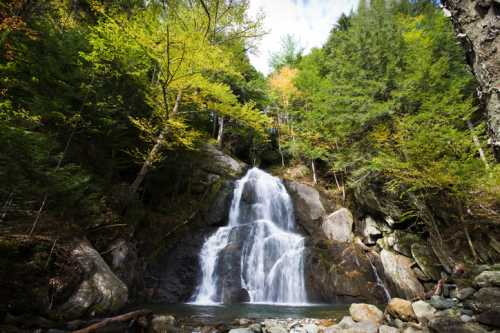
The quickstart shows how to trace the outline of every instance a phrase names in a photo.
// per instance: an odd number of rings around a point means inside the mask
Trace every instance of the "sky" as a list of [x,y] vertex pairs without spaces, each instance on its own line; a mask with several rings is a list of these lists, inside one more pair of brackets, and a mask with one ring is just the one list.
[[289,33],[299,40],[306,53],[313,47],[320,47],[326,40],[333,25],[343,12],[348,13],[352,8],[356,8],[358,0],[250,0],[250,15],[255,17],[260,10],[265,14],[264,27],[268,33],[258,44],[258,48],[255,54],[250,54],[250,59],[253,65],[260,71],[265,74],[269,74],[269,54],[280,50],[281,41],[281,37]]

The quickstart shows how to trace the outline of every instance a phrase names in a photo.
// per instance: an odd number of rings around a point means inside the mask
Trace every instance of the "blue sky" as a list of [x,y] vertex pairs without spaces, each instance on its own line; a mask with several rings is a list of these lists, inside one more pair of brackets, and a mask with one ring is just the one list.
[[325,41],[331,28],[343,11],[347,13],[353,8],[356,8],[358,0],[250,0],[250,15],[254,16],[260,11],[264,12],[265,18],[264,24],[265,30],[269,32],[258,44],[257,54],[250,54],[250,59],[252,63],[257,69],[265,74],[269,73],[269,53],[279,51],[281,36],[287,34],[291,34],[298,38],[307,53],[313,47],[320,47]]

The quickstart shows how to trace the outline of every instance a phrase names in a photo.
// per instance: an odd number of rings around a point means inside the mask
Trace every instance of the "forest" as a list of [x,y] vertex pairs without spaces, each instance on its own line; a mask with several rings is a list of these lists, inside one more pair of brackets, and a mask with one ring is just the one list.
[[[318,189],[339,207],[348,207],[360,222],[369,214],[394,229],[428,240],[444,271],[451,275],[457,268],[496,264],[500,258],[500,164],[491,133],[496,131],[482,100],[480,83],[448,11],[439,2],[426,0],[360,0],[355,10],[343,14],[333,25],[324,45],[306,52],[294,35],[283,36],[280,51],[271,55],[271,73],[264,75],[251,64],[249,55],[266,33],[262,16],[249,16],[249,0],[71,0],[9,0],[0,2],[0,264],[0,298],[10,300],[0,307],[0,327],[7,312],[40,314],[61,320],[51,312],[79,282],[77,264],[66,258],[75,239],[87,239],[104,257],[111,242],[119,238],[136,244],[138,256],[149,275],[155,275],[161,262],[183,238],[201,225],[205,201],[220,196],[226,178],[216,171],[218,182],[197,184],[197,177],[207,169],[199,156],[210,147],[250,167],[259,167],[288,181],[299,181]],[[128,297],[142,303],[150,283],[145,281]],[[51,290],[54,276],[70,279],[58,293]],[[492,4],[491,13],[498,19],[498,4]],[[38,300],[54,293],[48,305]],[[315,248],[323,247],[311,232]]]

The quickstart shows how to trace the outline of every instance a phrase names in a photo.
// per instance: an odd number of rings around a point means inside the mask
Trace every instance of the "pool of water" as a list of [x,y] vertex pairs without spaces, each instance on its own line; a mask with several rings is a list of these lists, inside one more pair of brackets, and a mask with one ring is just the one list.
[[266,304],[246,304],[216,305],[175,304],[160,304],[144,305],[140,308],[148,308],[158,314],[170,314],[180,320],[188,322],[196,322],[209,324],[222,323],[229,323],[238,318],[260,319],[271,318],[298,318],[339,319],[348,314],[348,305],[320,304],[301,306],[297,306]]

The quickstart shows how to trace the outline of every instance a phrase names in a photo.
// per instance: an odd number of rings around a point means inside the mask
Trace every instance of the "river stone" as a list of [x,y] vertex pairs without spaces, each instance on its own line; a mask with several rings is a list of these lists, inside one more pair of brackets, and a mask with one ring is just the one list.
[[455,296],[460,300],[465,300],[471,297],[476,291],[475,289],[470,287],[468,287],[464,288],[456,289]]
[[379,327],[379,333],[398,333],[401,331],[397,328],[385,325],[383,325]]
[[87,240],[81,240],[76,242],[70,255],[77,261],[82,269],[84,277],[82,282],[74,294],[64,303],[57,309],[57,313],[62,317],[66,319],[72,319],[81,317],[88,314],[103,315],[107,313],[117,311],[123,307],[127,302],[128,298],[128,288],[112,271],[100,255]]
[[422,323],[427,322],[433,318],[436,314],[436,309],[426,302],[421,300],[412,303],[412,308],[418,320],[418,321]]
[[349,309],[350,314],[353,320],[358,322],[365,321],[370,321],[377,324],[381,324],[384,318],[383,312],[373,305],[362,303],[352,303]]
[[477,316],[477,321],[483,324],[495,327],[500,328],[500,306],[497,306],[482,312]]
[[319,329],[319,327],[317,325],[313,324],[305,324],[303,327],[307,333],[318,333]]
[[411,321],[417,318],[413,310],[411,302],[400,298],[392,298],[389,302],[386,308],[386,312],[393,316],[393,317],[398,318],[404,321]]
[[479,325],[475,323],[464,323],[458,318],[446,316],[439,316],[432,319],[429,323],[429,328],[432,333],[442,333],[446,332],[461,333],[487,333],[487,331]]
[[430,278],[437,282],[440,278],[440,268],[439,270],[440,265],[438,260],[430,248],[426,245],[417,243],[413,243],[411,246],[411,253],[414,259],[423,272]]
[[383,249],[380,255],[386,278],[396,290],[398,295],[407,299],[422,298],[424,294],[424,289],[413,271],[411,267],[413,263],[409,258],[397,254],[391,251]]
[[229,333],[255,333],[252,329],[248,328],[237,328],[229,330]]
[[437,295],[433,295],[429,301],[429,304],[433,306],[435,309],[440,310],[444,310],[452,308],[455,304],[456,303],[452,300],[454,299],[445,298],[441,296]]
[[346,316],[336,325],[331,326],[324,329],[323,330],[324,333],[378,333],[378,325],[370,321],[354,322],[351,317]]
[[474,283],[479,287],[500,287],[500,271],[484,271],[474,278]]
[[352,214],[349,210],[345,208],[341,208],[328,216],[323,220],[322,228],[324,233],[329,240],[340,242],[351,242],[353,239],[352,227],[353,225],[353,218]]
[[175,324],[175,319],[173,316],[169,315],[159,315],[155,314],[152,318],[151,320],[150,329],[149,333],[165,333],[169,331]]

